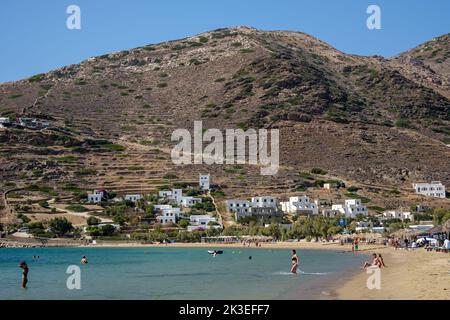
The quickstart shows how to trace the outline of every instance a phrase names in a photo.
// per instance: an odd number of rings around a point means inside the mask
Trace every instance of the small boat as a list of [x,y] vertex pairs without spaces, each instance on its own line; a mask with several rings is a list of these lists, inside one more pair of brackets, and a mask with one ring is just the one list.
[[208,254],[223,254],[223,251],[209,250],[208,249]]

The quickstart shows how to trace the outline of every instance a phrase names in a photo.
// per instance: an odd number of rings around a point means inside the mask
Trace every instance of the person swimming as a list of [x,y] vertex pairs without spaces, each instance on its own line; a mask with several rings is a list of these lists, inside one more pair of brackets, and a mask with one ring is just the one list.
[[86,256],[83,256],[81,260],[81,264],[88,264],[88,262]]
[[22,273],[22,284],[21,284],[23,289],[26,289],[28,281],[28,275],[29,269],[25,261],[21,261],[23,262],[20,262],[19,267],[23,270]]
[[297,271],[299,263],[299,259],[297,255],[296,250],[292,250],[292,254],[291,261],[292,262],[291,273],[296,274],[297,274]]

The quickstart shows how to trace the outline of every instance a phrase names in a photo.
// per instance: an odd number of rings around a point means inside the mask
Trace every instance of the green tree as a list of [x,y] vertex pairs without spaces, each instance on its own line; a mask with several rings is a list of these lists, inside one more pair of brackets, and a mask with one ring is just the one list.
[[64,217],[58,217],[53,219],[49,221],[49,226],[53,233],[60,237],[65,235],[74,229],[72,223],[69,221]]
[[109,225],[109,224],[102,227],[101,228],[101,232],[103,236],[111,236],[116,232],[116,228],[112,225]]
[[189,226],[189,221],[185,220],[187,219],[183,219],[178,222],[180,223],[178,223],[181,228],[187,228],[188,224]]
[[97,226],[91,225],[86,228],[86,232],[91,236],[92,236],[96,237],[101,235],[102,233],[101,229]]
[[39,205],[44,208],[49,208],[49,205],[47,201],[43,200],[44,201],[39,201]]
[[27,216],[22,213],[18,213],[20,214],[17,214],[17,218],[21,220],[23,224],[24,222],[25,224],[30,222],[31,220],[31,219],[27,217]]
[[113,222],[120,225],[121,226],[126,225],[124,224],[128,221],[127,217],[126,217],[122,214],[118,214],[113,216]]
[[100,224],[101,220],[93,216],[91,216],[87,218],[87,224],[90,226],[96,225]]
[[273,238],[277,240],[280,239],[281,235],[281,230],[279,224],[270,224],[267,231],[268,231],[268,235],[273,237]]
[[434,224],[436,224],[440,225],[446,222],[447,219],[444,218],[447,217],[450,215],[450,211],[447,210],[442,208],[435,208],[433,211],[433,220]]

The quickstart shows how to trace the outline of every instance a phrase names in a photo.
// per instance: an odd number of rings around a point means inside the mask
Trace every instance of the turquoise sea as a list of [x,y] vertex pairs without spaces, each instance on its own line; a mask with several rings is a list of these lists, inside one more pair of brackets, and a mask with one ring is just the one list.
[[[357,255],[335,251],[309,250],[298,250],[301,262],[299,275],[290,275],[290,250],[248,249],[222,249],[225,254],[214,257],[206,253],[208,249],[163,248],[55,248],[21,249],[0,249],[0,300],[17,299],[171,299],[179,300],[192,299],[282,299],[305,290],[309,290],[325,279],[339,278],[345,270],[357,270],[365,258],[363,255]],[[68,290],[66,284],[68,277],[67,268],[72,265],[78,265],[81,269],[81,290]],[[21,273],[18,264],[24,259],[30,267],[28,289],[20,289]],[[86,266],[80,264],[81,256],[87,256],[89,262]],[[39,259],[32,258],[39,255]]]

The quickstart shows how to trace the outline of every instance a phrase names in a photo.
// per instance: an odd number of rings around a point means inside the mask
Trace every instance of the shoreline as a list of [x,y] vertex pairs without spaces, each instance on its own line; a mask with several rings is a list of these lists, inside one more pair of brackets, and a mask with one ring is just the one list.
[[[428,252],[422,248],[414,250],[397,249],[380,245],[372,245],[361,243],[357,254],[363,257],[361,261],[371,261],[370,253],[381,253],[387,266],[381,270],[381,289],[369,290],[366,285],[367,280],[370,275],[361,269],[362,264],[357,266],[353,265],[342,271],[324,276],[319,279],[303,284],[284,295],[274,299],[303,300],[422,300],[426,299],[443,300],[450,300],[450,255],[446,253]],[[166,248],[207,249],[228,249],[297,250],[311,250],[337,251],[346,254],[352,254],[350,244],[340,245],[339,243],[293,242],[261,243],[261,247],[256,247],[254,243],[249,247],[239,243],[228,244],[196,243],[146,244],[134,242],[113,242],[103,241],[95,245],[83,245],[79,243],[56,242],[42,246],[35,246],[31,249],[48,248],[61,248],[86,249],[90,250],[111,248],[115,249]]]

